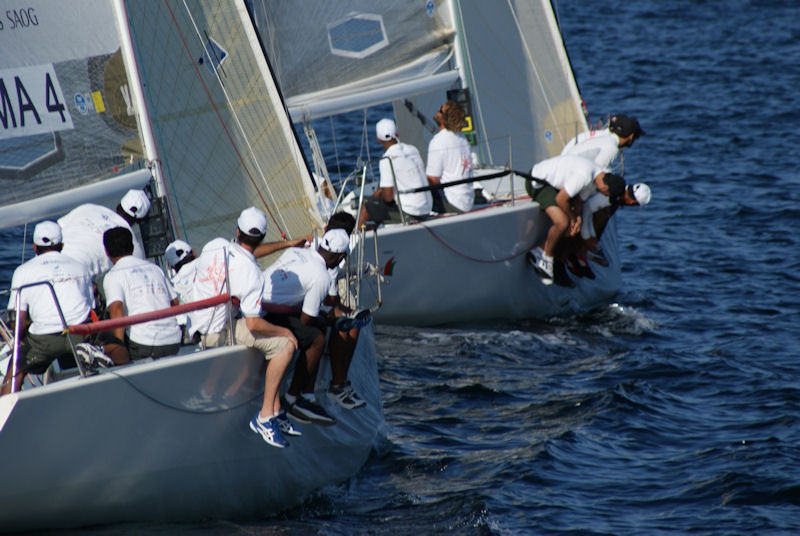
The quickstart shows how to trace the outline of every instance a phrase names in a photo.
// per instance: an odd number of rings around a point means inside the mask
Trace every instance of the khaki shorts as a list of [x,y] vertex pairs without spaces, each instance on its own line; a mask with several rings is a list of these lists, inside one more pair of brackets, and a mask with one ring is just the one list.
[[[248,329],[244,317],[236,320],[234,335],[237,343],[260,351],[264,356],[267,361],[281,351],[289,342],[288,337],[270,337],[259,335],[255,335]],[[229,331],[227,327],[220,332],[201,336],[201,341],[207,348],[223,346],[228,343],[228,335]]]

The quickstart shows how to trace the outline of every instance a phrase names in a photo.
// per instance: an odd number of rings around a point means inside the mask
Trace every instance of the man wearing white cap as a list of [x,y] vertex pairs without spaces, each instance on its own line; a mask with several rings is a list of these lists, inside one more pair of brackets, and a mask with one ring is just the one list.
[[608,263],[598,243],[608,221],[619,207],[632,206],[643,206],[649,203],[651,198],[651,188],[645,183],[637,183],[627,186],[623,194],[613,201],[608,197],[601,194],[594,194],[584,203],[581,237],[584,243],[583,248],[594,261],[602,265],[607,265]]
[[[261,300],[264,290],[264,279],[253,253],[265,238],[267,227],[266,215],[253,206],[242,211],[237,221],[237,238],[232,241],[221,238],[214,239],[205,245],[195,263],[196,277],[191,293],[192,301],[210,298],[226,292],[238,299],[241,316],[233,326],[235,342],[257,350],[262,353],[267,361],[264,392],[261,410],[249,423],[250,428],[257,433],[270,445],[281,448],[289,446],[284,434],[297,434],[281,408],[279,394],[280,383],[297,347],[297,340],[289,329],[272,324],[261,317]],[[189,312],[190,336],[198,332],[205,347],[214,347],[228,344],[228,315],[225,305]],[[228,268],[229,290],[226,286],[226,263]]]
[[[379,187],[372,197],[365,199],[360,214],[359,225],[368,220],[377,223],[400,223],[400,210],[406,215],[405,221],[424,220],[431,211],[433,202],[430,191],[401,193],[428,185],[422,160],[416,147],[399,141],[395,121],[385,118],[376,123],[376,138],[384,148],[385,152],[379,163],[380,177]],[[395,188],[398,193],[400,208],[395,201]]]
[[[79,206],[57,220],[63,231],[64,243],[63,253],[87,265],[93,278],[103,275],[111,268],[112,264],[105,252],[102,239],[104,231],[116,227],[124,227],[133,232],[132,225],[144,219],[150,208],[150,201],[145,192],[141,190],[129,190],[121,200],[115,211],[103,206],[89,203]],[[145,259],[144,250],[134,234],[134,257]]]
[[[103,236],[104,249],[114,265],[104,277],[103,286],[110,319],[153,312],[178,304],[177,296],[160,267],[152,262],[134,257],[132,232],[124,227],[116,227],[106,231]],[[103,341],[106,352],[117,364],[149,357],[155,359],[175,354],[180,350],[181,330],[174,315],[166,317],[113,330],[113,339]]]
[[288,406],[287,413],[298,421],[326,425],[334,424],[335,420],[314,397],[314,384],[318,364],[325,347],[325,331],[329,322],[320,315],[320,308],[328,295],[331,284],[329,269],[336,267],[349,252],[350,238],[344,229],[332,229],[325,232],[316,250],[312,249],[290,248],[264,271],[265,286],[263,298],[267,321],[290,328],[297,338],[300,350],[293,377],[286,396]]
[[566,144],[562,150],[561,155],[568,154],[582,156],[593,161],[603,168],[611,168],[617,158],[621,153],[623,148],[631,147],[636,139],[645,134],[635,118],[619,114],[611,117],[607,128],[580,134]]
[[[67,325],[81,324],[87,320],[94,305],[91,277],[86,266],[62,253],[62,233],[58,223],[45,220],[34,227],[33,248],[36,256],[18,267],[12,275],[12,288],[7,308],[11,319],[16,318],[17,302],[19,297],[19,310],[20,332],[23,336],[13,390],[18,391],[26,373],[43,374],[55,359],[64,359],[66,363],[75,363],[70,358],[72,351],[51,293],[47,285],[38,285],[19,289],[25,285],[47,281],[51,283]],[[3,382],[2,393],[8,393],[11,388],[12,367],[10,365]],[[73,344],[81,343],[82,338],[69,334]]]
[[[185,303],[191,301],[190,293],[196,276],[195,263],[196,256],[190,244],[182,240],[175,240],[166,247],[164,255],[165,259],[173,274],[170,282],[173,288],[177,292],[180,303]],[[181,326],[186,326],[186,331],[189,331],[188,322],[188,314],[177,315],[176,319]]]
[[[473,172],[469,144],[461,132],[465,119],[465,113],[463,109],[457,102],[448,100],[440,108],[434,117],[439,127],[439,132],[430,140],[428,148],[426,174],[429,182],[433,185],[445,184],[473,177]],[[466,212],[472,209],[475,197],[473,185],[469,182],[444,188],[443,207],[439,207],[439,211],[454,212]]]

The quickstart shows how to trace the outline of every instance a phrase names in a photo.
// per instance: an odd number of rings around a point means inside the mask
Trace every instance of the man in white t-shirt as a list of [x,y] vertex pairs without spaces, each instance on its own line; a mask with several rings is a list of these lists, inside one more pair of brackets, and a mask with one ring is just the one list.
[[649,203],[651,198],[651,189],[646,183],[638,183],[627,186],[623,194],[613,201],[607,196],[597,193],[593,194],[584,204],[580,236],[581,243],[574,248],[577,252],[572,262],[573,265],[577,264],[577,270],[570,266],[571,271],[579,275],[592,277],[591,270],[585,260],[585,256],[589,257],[600,265],[607,266],[608,262],[598,243],[608,221],[619,207],[632,206],[643,206]]
[[[254,206],[242,211],[237,221],[237,238],[231,241],[218,237],[206,244],[195,262],[196,275],[191,294],[192,301],[210,298],[226,292],[239,301],[240,318],[234,321],[233,331],[236,343],[258,350],[267,361],[264,395],[259,413],[250,420],[249,426],[269,444],[276,447],[283,448],[290,445],[283,434],[298,435],[281,408],[279,393],[280,383],[297,347],[297,340],[289,329],[272,324],[261,317],[261,300],[264,290],[264,279],[253,253],[265,238],[267,227],[266,215]],[[199,333],[202,342],[207,348],[229,344],[227,306],[221,305],[215,307],[189,312],[190,334]],[[228,269],[229,291],[226,282],[226,264]]]
[[569,278],[561,262],[554,262],[557,247],[562,236],[574,236],[580,231],[583,202],[596,191],[615,199],[624,192],[625,182],[622,177],[607,172],[592,161],[579,156],[566,155],[553,157],[539,162],[532,168],[531,175],[539,180],[533,182],[528,180],[527,189],[533,201],[537,202],[551,220],[551,225],[547,233],[543,246],[533,248],[528,254],[528,259],[546,285],[556,283],[563,286],[575,286]]
[[[379,187],[372,197],[364,199],[359,221],[359,226],[368,220],[377,223],[400,223],[400,210],[405,214],[404,221],[420,221],[426,219],[432,208],[433,203],[430,191],[401,193],[428,186],[423,163],[418,150],[413,146],[400,142],[397,133],[395,122],[385,117],[376,123],[376,138],[384,148],[385,152],[379,163],[380,177]],[[400,209],[395,201],[395,187],[398,192]]]
[[636,118],[618,114],[611,117],[608,127],[604,129],[580,134],[568,142],[562,150],[561,155],[571,154],[584,157],[594,161],[602,168],[611,169],[623,148],[631,147],[634,141],[645,134]]
[[[19,288],[34,283],[49,281],[52,286],[67,325],[74,325],[86,322],[94,305],[91,278],[87,267],[62,253],[62,234],[58,223],[45,221],[35,225],[33,237],[33,248],[36,256],[18,267],[13,273],[10,296],[7,308],[10,319],[16,319],[17,301],[19,296],[19,315],[21,340],[17,372],[14,378],[14,391],[18,392],[27,373],[43,374],[55,359],[64,360],[65,364],[74,364],[71,347],[83,341],[81,337],[70,335],[71,343],[63,333],[64,326],[47,285],[39,285]],[[2,395],[10,391],[13,366],[9,365],[2,385]]]
[[325,347],[325,335],[328,321],[320,315],[320,309],[327,297],[331,286],[331,275],[328,271],[337,266],[349,252],[349,235],[342,229],[331,229],[324,234],[317,249],[289,248],[271,265],[264,272],[265,285],[263,299],[268,321],[289,328],[297,338],[300,350],[293,377],[286,396],[289,415],[299,421],[325,425],[337,422],[314,397],[314,386],[318,364]]
[[[179,302],[184,303],[191,301],[191,289],[194,283],[196,273],[195,268],[195,262],[196,256],[190,244],[182,240],[175,240],[166,247],[164,255],[166,261],[173,273],[170,283],[177,294]],[[176,316],[178,324],[184,327],[187,334],[190,329],[187,325],[188,321],[188,314],[184,314]]]
[[[145,192],[141,190],[129,190],[121,200],[115,211],[103,206],[89,203],[79,206],[57,220],[63,231],[64,245],[63,253],[86,265],[89,269],[93,279],[102,276],[111,268],[112,264],[103,247],[103,234],[106,230],[116,227],[123,227],[133,232],[133,224],[144,219],[150,207],[150,201]],[[134,234],[134,257],[145,259],[144,250]]]
[[[177,296],[168,281],[162,269],[154,263],[133,256],[133,236],[128,228],[116,227],[105,231],[103,238],[104,247],[114,266],[104,276],[103,285],[110,319],[158,311],[178,304]],[[111,335],[100,339],[107,354],[118,364],[149,357],[155,359],[175,354],[180,350],[181,330],[175,316],[168,317],[114,329]]]
[[[428,148],[426,174],[430,185],[443,185],[473,177],[473,172],[469,144],[461,131],[465,118],[465,114],[462,107],[456,102],[448,100],[440,108],[434,117],[439,127],[439,132],[430,140]],[[447,212],[466,212],[472,209],[475,195],[472,183],[467,182],[462,184],[443,188],[444,192],[443,209]]]

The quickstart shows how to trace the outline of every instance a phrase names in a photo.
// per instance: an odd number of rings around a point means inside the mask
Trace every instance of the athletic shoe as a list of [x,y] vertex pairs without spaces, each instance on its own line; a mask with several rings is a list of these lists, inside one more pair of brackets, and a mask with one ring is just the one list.
[[269,445],[279,448],[284,448],[289,446],[289,442],[285,438],[282,433],[276,418],[270,418],[265,422],[261,422],[257,414],[250,420],[249,427],[255,432],[261,435],[262,439]]
[[326,412],[324,408],[315,401],[308,400],[302,396],[298,396],[295,402],[288,407],[287,414],[300,422],[309,422],[320,425],[332,425],[336,423],[336,420]]
[[601,249],[597,249],[595,250],[591,250],[587,252],[587,256],[588,256],[590,260],[601,266],[606,267],[609,265],[608,261]]
[[86,342],[75,344],[75,350],[78,357],[85,366],[90,370],[96,370],[100,368],[114,367],[114,363],[112,359],[104,353],[102,349]]
[[348,331],[354,328],[361,328],[370,322],[372,317],[370,309],[364,309],[350,314],[338,316],[334,322],[334,328],[340,331]]
[[560,286],[570,288],[575,287],[575,283],[571,280],[567,274],[566,269],[563,262],[557,261],[554,264],[554,271],[553,282]]
[[356,393],[349,381],[345,382],[345,384],[336,386],[331,384],[327,392],[328,396],[345,409],[355,409],[366,406],[366,402]]
[[298,429],[293,426],[291,422],[288,418],[285,411],[281,410],[277,417],[275,417],[279,425],[281,431],[284,435],[297,437],[302,436],[302,432]]

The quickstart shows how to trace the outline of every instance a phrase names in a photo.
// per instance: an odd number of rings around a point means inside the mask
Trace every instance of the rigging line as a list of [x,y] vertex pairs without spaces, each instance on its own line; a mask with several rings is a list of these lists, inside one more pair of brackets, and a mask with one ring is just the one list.
[[124,381],[136,392],[158,405],[170,409],[184,413],[197,414],[215,414],[227,412],[235,410],[243,406],[248,405],[257,400],[263,398],[263,390],[249,399],[235,405],[227,406],[210,407],[205,410],[195,410],[162,401],[140,388],[131,380],[121,374],[117,371],[112,369],[107,369],[109,373]]
[[558,131],[558,135],[562,138],[571,139],[566,137],[562,132],[559,124],[553,112],[554,108],[545,89],[543,81],[539,73],[527,40],[521,26],[515,9],[511,4],[511,0],[507,0],[508,6],[518,32],[524,45],[525,53],[534,73],[541,92],[541,96],[545,101],[555,129]]
[[[217,106],[214,102],[209,89],[202,77],[196,63],[193,59],[184,35],[181,31],[176,19],[175,15],[172,9],[166,0],[163,2],[169,12],[175,28],[195,72],[222,127],[237,157],[251,182],[256,189],[257,195],[264,204],[266,211],[281,233],[282,231],[279,224],[275,218],[257,186],[254,178],[245,164],[243,156],[236,146],[231,133],[225,124],[223,119]],[[188,15],[189,9],[184,0],[184,6]],[[193,23],[195,22],[189,13],[189,17]],[[203,46],[205,51],[205,43]]]
[[446,248],[458,256],[471,261],[479,263],[490,264],[506,262],[522,255],[528,251],[535,245],[535,241],[528,246],[517,252],[515,252],[505,258],[497,259],[480,259],[473,257],[455,249],[436,233],[436,232],[423,222],[418,222],[418,225],[420,225],[424,228],[440,243]]
[[336,163],[338,176],[341,187],[342,175],[338,149],[334,125],[333,116],[329,116],[329,119],[331,131],[331,137],[333,142],[333,146]]
[[[245,132],[239,116],[234,106],[220,75],[220,72],[224,73],[223,69],[216,67],[222,64],[218,61],[216,63],[212,62],[213,69],[229,107],[238,128],[244,140],[258,174],[265,188],[275,207],[279,206],[274,195],[266,179],[265,174],[258,160],[255,155],[255,152],[249,139]],[[212,52],[207,48],[208,40],[202,38],[200,31],[196,24],[194,17],[191,14],[185,0],[183,1],[188,15],[203,46],[204,50],[210,57]],[[280,219],[283,224],[283,229],[288,229],[288,225],[283,216],[282,211],[277,211]],[[276,223],[282,235],[284,234],[280,224]],[[216,52],[214,51],[214,55],[216,58]]]

